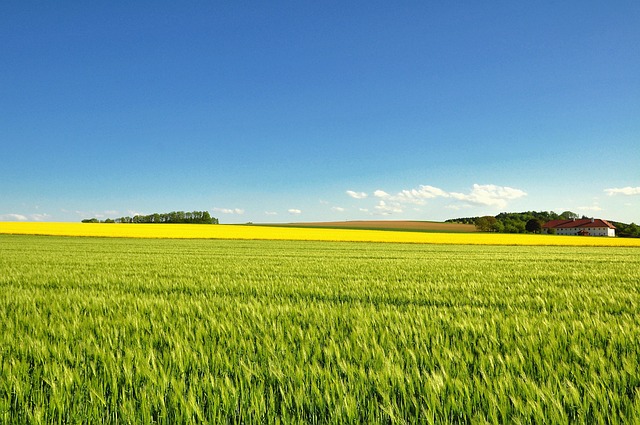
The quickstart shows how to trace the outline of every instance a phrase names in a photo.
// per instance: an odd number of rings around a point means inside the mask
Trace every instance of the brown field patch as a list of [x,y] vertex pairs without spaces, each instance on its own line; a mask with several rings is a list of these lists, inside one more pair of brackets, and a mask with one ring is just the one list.
[[394,230],[415,231],[438,232],[477,232],[476,226],[470,224],[448,223],[441,222],[419,221],[391,220],[359,220],[357,221],[312,222],[305,222],[278,224],[276,226],[299,227],[330,228],[361,229],[380,230]]

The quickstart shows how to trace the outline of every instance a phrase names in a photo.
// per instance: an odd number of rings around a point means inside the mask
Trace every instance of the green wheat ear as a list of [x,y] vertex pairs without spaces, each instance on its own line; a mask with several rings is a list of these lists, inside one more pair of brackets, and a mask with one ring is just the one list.
[[0,236],[0,423],[249,423],[382,423],[632,423],[640,421],[640,311],[640,251],[636,248],[602,247],[490,246],[266,241],[111,239],[22,236]]

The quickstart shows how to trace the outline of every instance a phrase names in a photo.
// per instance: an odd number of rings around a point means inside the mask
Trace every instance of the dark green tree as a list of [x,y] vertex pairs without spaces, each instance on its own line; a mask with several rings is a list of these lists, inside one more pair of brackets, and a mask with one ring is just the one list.
[[540,233],[542,229],[542,225],[543,225],[542,221],[536,218],[532,218],[526,222],[525,228],[527,232],[536,233]]

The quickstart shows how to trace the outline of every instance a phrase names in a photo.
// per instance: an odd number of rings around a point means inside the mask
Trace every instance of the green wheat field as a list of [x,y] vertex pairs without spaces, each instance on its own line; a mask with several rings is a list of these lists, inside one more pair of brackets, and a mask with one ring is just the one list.
[[406,423],[640,423],[640,248],[599,247],[485,246],[328,242],[118,239],[4,235],[0,240],[0,424],[109,423],[315,424]]

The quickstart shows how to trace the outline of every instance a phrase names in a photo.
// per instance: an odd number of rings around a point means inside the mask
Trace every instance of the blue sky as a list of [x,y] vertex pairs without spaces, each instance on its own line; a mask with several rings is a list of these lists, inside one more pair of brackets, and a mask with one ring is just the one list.
[[176,210],[208,210],[223,223],[374,219],[438,220],[511,211],[542,210],[565,211],[627,222],[640,222],[640,3],[633,1],[607,2],[374,2],[172,2],[9,1],[0,2],[0,220],[72,221]]

